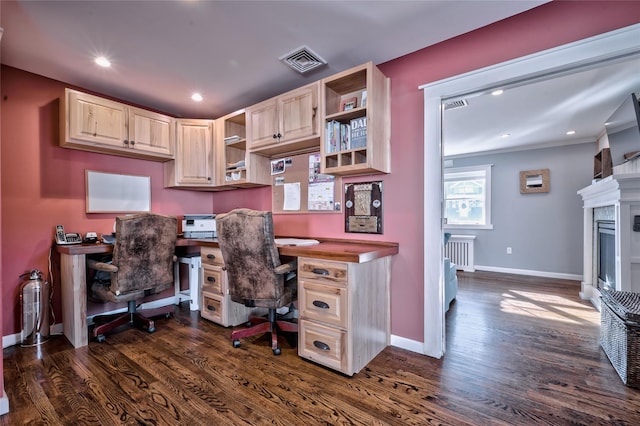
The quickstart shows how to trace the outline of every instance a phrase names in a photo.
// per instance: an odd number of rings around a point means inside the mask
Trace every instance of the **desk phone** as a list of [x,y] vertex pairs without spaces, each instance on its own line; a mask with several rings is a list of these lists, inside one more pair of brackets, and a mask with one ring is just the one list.
[[78,244],[82,243],[82,236],[78,233],[65,233],[63,225],[56,225],[56,243],[60,245],[73,244]]

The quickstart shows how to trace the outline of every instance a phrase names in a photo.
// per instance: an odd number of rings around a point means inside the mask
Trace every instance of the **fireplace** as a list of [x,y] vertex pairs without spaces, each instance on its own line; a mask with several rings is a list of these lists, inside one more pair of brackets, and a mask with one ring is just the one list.
[[594,252],[595,258],[595,264],[597,269],[598,289],[616,290],[615,279],[615,221],[596,221],[596,246]]

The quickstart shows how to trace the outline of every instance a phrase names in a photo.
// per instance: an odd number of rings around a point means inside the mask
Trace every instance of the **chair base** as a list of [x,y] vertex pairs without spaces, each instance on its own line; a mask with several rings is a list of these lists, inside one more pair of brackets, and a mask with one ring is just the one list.
[[232,345],[236,348],[240,346],[240,339],[267,333],[271,333],[271,347],[274,355],[280,355],[281,351],[278,341],[278,331],[296,333],[298,332],[298,324],[284,319],[290,314],[286,314],[278,318],[275,309],[270,308],[267,317],[250,315],[249,321],[252,325],[246,328],[235,330],[231,332]]
[[174,310],[173,305],[149,310],[137,311],[135,301],[128,301],[128,311],[124,313],[109,315],[101,315],[95,316],[93,320],[96,325],[92,331],[92,335],[99,342],[105,341],[105,334],[128,323],[130,327],[135,327],[151,333],[155,332],[155,322],[150,318],[156,316],[165,315],[167,318]]

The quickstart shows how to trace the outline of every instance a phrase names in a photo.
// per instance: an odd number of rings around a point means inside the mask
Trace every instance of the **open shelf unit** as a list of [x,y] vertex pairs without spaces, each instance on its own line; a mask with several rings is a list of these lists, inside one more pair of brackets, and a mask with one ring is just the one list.
[[268,159],[251,154],[247,152],[246,126],[246,112],[242,110],[226,116],[220,119],[218,143],[219,162],[222,173],[220,177],[220,184],[224,186],[241,187],[248,187],[266,185],[270,185]]
[[[321,142],[322,172],[339,175],[353,175],[390,172],[390,81],[374,64],[370,62],[322,80],[321,95],[323,102],[323,124]],[[356,137],[358,127],[361,131],[366,128],[366,136],[360,139]],[[345,111],[344,104],[355,99],[355,106]],[[343,136],[347,133],[351,136],[347,139]]]

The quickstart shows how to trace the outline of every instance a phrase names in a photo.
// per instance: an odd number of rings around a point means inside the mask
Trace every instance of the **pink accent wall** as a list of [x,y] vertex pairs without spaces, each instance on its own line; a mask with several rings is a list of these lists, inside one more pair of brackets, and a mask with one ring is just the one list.
[[[163,163],[78,151],[59,147],[59,98],[64,96],[65,84],[12,68],[2,66],[2,164],[2,279],[3,335],[20,333],[21,325],[18,293],[20,282],[19,275],[31,269],[40,269],[48,278],[48,261],[55,225],[62,224],[67,232],[87,232],[108,233],[112,231],[115,214],[85,214],[85,169],[137,175],[151,176],[152,192],[152,211],[181,216],[186,212],[212,212],[212,194],[192,191],[183,191],[163,188]],[[61,323],[60,282],[53,282],[53,304],[56,321]]]
[[[347,182],[374,180],[384,180],[384,235],[344,234],[343,214],[275,215],[275,232],[283,235],[318,236],[395,241],[400,242],[400,252],[392,261],[391,323],[392,334],[418,341],[423,340],[423,225],[422,169],[423,141],[423,100],[419,85],[504,61],[640,22],[640,2],[596,1],[592,2],[552,2],[514,17],[386,63],[379,66],[392,80],[392,174],[343,179]],[[62,96],[65,84],[4,66],[1,75],[2,98],[1,157],[1,256],[2,301],[0,308],[3,336],[21,331],[16,290],[20,283],[18,275],[35,267],[46,273],[54,225],[61,222],[67,231],[111,232],[114,215],[85,213],[84,169],[152,176],[152,207],[154,211],[181,216],[185,213],[223,212],[239,206],[270,210],[270,188],[249,189],[214,193],[164,189],[162,163],[71,150],[58,147],[58,98]],[[60,323],[59,283],[55,282],[53,303],[56,319]]]

